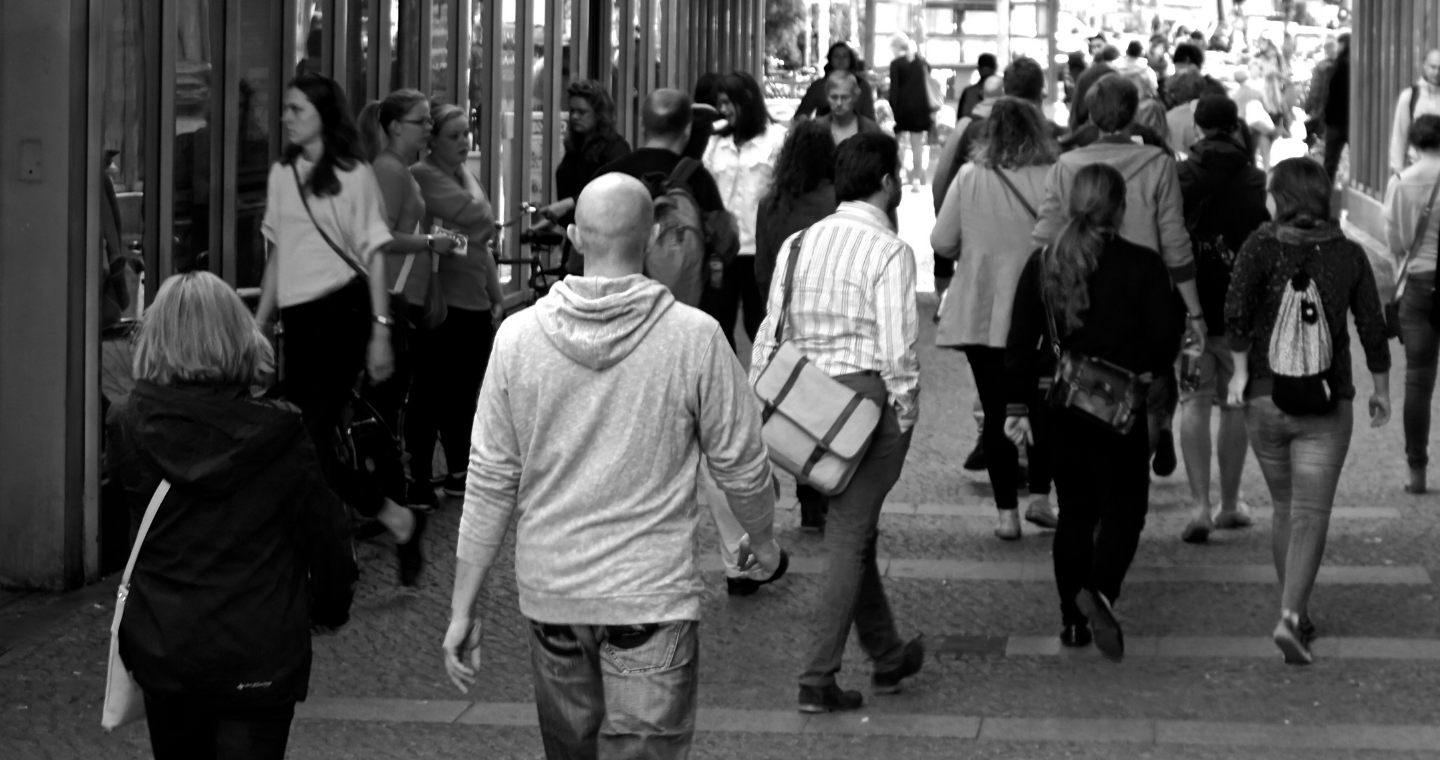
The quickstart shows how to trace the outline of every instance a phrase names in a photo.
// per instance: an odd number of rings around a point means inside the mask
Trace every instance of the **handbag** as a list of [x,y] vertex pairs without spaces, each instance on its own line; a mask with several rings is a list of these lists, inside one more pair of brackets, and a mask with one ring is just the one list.
[[[1387,338],[1400,338],[1399,304],[1407,283],[1409,274],[1408,270],[1411,263],[1418,255],[1440,187],[1440,179],[1432,187],[1426,208],[1417,221],[1415,233],[1408,251],[1400,265],[1396,276],[1397,282],[1393,296],[1385,305],[1384,310],[1386,333]],[[1432,326],[1436,321],[1436,311],[1432,306],[1431,320]]]
[[762,433],[771,461],[803,483],[826,495],[837,495],[845,490],[864,456],[881,416],[880,406],[819,370],[792,342],[782,339],[793,290],[795,269],[804,233],[795,235],[785,273],[783,304],[776,321],[775,338],[777,345],[755,383],[755,391],[763,404]]
[[160,505],[170,490],[170,481],[162,479],[146,509],[118,588],[116,606],[111,628],[106,683],[102,714],[102,728],[111,731],[139,719],[145,715],[145,709],[143,692],[124,663],[119,653],[118,635],[128,596],[130,581],[138,555]]
[[1119,435],[1129,434],[1135,422],[1137,409],[1142,409],[1145,397],[1144,385],[1136,373],[1107,361],[1069,350],[1062,350],[1058,338],[1058,329],[1051,309],[1042,292],[1041,297],[1046,313],[1047,328],[1057,365],[1047,396],[1049,406],[1068,410],[1085,420]]
[[[389,291],[390,317],[395,321],[390,329],[393,358],[397,363],[405,351],[408,336],[406,331],[413,326],[408,300],[403,292]],[[329,236],[318,222],[310,206],[296,166],[292,164],[292,171],[302,203],[312,223],[324,241],[362,280],[368,283],[370,274],[341,249]]]

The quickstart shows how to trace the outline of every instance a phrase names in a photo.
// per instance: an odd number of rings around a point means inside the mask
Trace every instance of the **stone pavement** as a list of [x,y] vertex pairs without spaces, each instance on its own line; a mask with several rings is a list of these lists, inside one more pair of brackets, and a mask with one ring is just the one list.
[[[1048,569],[1050,536],[1027,525],[1024,540],[1007,544],[992,538],[989,483],[958,465],[974,443],[973,384],[961,354],[933,348],[933,295],[922,296],[922,416],[905,470],[881,523],[887,592],[903,635],[925,634],[932,654],[924,670],[895,697],[869,694],[869,667],[857,646],[850,649],[840,683],[867,691],[866,708],[851,715],[804,718],[794,711],[795,679],[805,643],[802,631],[821,586],[820,538],[800,531],[788,481],[777,518],[779,538],[795,558],[795,574],[749,598],[729,599],[718,571],[706,570],[701,632],[701,704],[695,758],[958,757],[1009,758],[1438,758],[1440,750],[1440,611],[1433,582],[1440,570],[1437,497],[1404,495],[1400,420],[1374,431],[1358,419],[1313,608],[1321,634],[1313,667],[1286,667],[1267,639],[1279,605],[1269,558],[1269,497],[1253,459],[1247,463],[1243,494],[1259,516],[1255,528],[1218,533],[1205,547],[1180,543],[1188,496],[1183,473],[1154,481],[1150,522],[1117,612],[1126,628],[1129,658],[1116,665],[1090,651],[1060,652],[1058,607]],[[310,700],[301,706],[290,746],[293,758],[540,757],[523,622],[518,615],[510,550],[504,551],[481,598],[486,635],[482,684],[463,696],[445,679],[439,648],[447,621],[459,505],[448,500],[425,541],[432,564],[415,590],[395,586],[392,547],[383,541],[358,545],[363,575],[351,623],[335,635],[317,639]],[[106,735],[97,728],[113,588],[103,585],[66,595],[8,595],[0,599],[0,758],[148,758],[143,723]],[[925,231],[929,194],[907,194],[901,227]],[[705,566],[713,567],[714,533],[707,516],[702,532]],[[1396,345],[1393,384],[1398,411],[1403,360]],[[929,262],[921,264],[921,283],[928,287]]]

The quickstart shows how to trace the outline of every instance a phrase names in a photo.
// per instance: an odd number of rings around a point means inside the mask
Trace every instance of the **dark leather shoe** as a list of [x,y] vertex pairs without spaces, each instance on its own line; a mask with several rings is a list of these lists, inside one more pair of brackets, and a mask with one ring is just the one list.
[[987,471],[987,461],[982,442],[977,438],[976,446],[968,456],[963,464],[963,469],[969,471]]
[[1080,592],[1076,601],[1082,613],[1089,619],[1096,646],[1106,658],[1116,661],[1122,660],[1124,653],[1123,634],[1118,622],[1114,616],[1109,602],[1104,595],[1092,590],[1086,589]]
[[825,527],[827,506],[826,502],[822,500],[804,500],[800,502],[801,519],[800,526],[802,531],[823,531]]
[[1160,431],[1152,466],[1154,474],[1161,477],[1168,477],[1174,473],[1178,465],[1174,442],[1173,433],[1169,430],[1164,429]]
[[398,565],[399,582],[403,586],[416,586],[424,565],[421,547],[423,535],[427,522],[427,515],[423,512],[412,510],[415,521],[414,531],[407,542],[397,545],[396,550]]
[[1060,641],[1063,646],[1071,648],[1079,648],[1091,645],[1093,637],[1088,623],[1073,624],[1066,624],[1060,635]]
[[433,486],[427,481],[411,481],[406,488],[406,499],[408,507],[417,512],[431,512],[438,508],[439,502]]
[[900,666],[888,672],[875,672],[872,677],[872,690],[877,694],[891,694],[898,693],[901,689],[901,680],[914,675],[920,671],[923,665],[925,657],[925,650],[923,636],[919,636],[907,643],[904,648],[904,657]]
[[822,713],[858,709],[864,704],[861,692],[841,690],[837,685],[832,684],[822,688],[802,685],[799,690],[798,708],[801,713]]

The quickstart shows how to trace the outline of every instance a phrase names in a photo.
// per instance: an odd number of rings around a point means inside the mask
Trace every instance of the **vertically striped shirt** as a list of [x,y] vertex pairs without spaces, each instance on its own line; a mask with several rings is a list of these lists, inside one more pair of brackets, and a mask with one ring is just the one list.
[[[901,420],[912,423],[918,416],[919,364],[915,347],[918,337],[916,298],[916,264],[911,248],[894,233],[885,214],[875,206],[859,202],[845,202],[830,216],[797,234],[804,236],[796,266],[792,297],[783,338],[792,342],[818,369],[832,376],[876,370],[886,385],[890,400]],[[766,312],[754,344],[750,371],[752,385],[777,347],[775,327],[784,299],[784,280],[795,235],[781,246],[768,296]]]

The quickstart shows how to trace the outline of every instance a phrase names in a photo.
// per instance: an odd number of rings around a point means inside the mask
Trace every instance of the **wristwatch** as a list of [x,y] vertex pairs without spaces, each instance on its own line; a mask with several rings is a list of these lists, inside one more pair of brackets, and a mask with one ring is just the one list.
[[432,233],[426,235],[426,244],[427,250],[433,251],[434,249],[435,235]]
[[388,328],[394,326],[396,320],[392,317],[383,315],[374,315],[373,319],[375,322]]
[[1203,314],[1189,314],[1187,311],[1187,316],[1190,321],[1204,321],[1205,318]]

